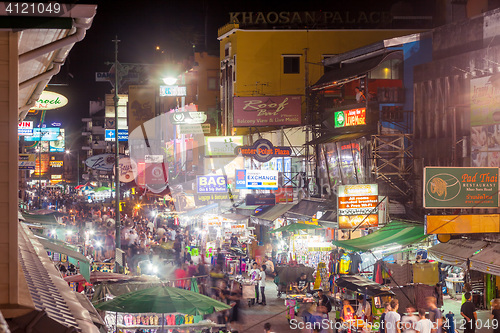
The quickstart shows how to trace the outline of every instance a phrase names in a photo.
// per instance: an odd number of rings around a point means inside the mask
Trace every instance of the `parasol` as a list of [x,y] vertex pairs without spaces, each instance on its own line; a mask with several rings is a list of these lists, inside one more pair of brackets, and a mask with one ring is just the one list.
[[230,309],[230,306],[204,295],[183,289],[165,286],[158,286],[121,295],[111,300],[95,305],[95,308],[100,310],[131,313],[180,313],[190,315],[203,315],[225,310]]
[[[128,280],[134,278],[134,276],[114,273],[108,272],[92,271],[90,274],[90,282],[93,283],[109,281],[119,281]],[[63,279],[68,283],[73,282],[81,283],[86,281],[84,277],[80,274],[75,275],[67,276]]]

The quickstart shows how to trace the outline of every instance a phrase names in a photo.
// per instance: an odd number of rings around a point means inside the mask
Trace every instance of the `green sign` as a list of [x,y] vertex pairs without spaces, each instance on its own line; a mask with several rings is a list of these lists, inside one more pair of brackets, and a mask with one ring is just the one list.
[[335,112],[334,117],[335,128],[347,127],[351,126],[366,125],[366,108],[356,108],[358,109],[353,109]]
[[488,168],[434,167],[428,167],[424,169],[424,208],[498,208],[498,174],[499,168]]

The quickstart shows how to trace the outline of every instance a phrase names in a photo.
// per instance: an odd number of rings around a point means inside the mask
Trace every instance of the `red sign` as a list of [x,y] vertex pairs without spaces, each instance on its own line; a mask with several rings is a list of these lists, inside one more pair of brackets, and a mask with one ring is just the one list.
[[166,184],[168,179],[167,172],[168,169],[164,163],[147,163],[146,166],[146,184],[150,185],[155,184]]
[[234,97],[233,127],[266,126],[301,125],[301,96],[265,96],[259,97],[254,96],[250,97]]

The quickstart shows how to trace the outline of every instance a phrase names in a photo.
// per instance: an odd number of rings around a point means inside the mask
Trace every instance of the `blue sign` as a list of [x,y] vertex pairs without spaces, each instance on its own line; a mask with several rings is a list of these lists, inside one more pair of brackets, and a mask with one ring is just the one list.
[[41,128],[34,128],[33,131],[33,135],[31,136],[27,136],[25,137],[25,141],[58,141],[58,137],[60,133],[60,128],[55,127],[55,128],[46,127],[46,128],[39,129]]
[[197,193],[227,193],[227,177],[222,175],[208,175],[204,176],[197,176]]
[[[105,141],[114,141],[115,139],[115,130],[113,129],[105,129]],[[124,129],[118,129],[118,141],[128,141],[128,130]]]

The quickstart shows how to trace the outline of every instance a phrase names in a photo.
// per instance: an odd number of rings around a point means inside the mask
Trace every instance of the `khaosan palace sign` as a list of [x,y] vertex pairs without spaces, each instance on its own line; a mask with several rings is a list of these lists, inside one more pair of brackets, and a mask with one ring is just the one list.
[[235,154],[254,158],[260,162],[266,162],[270,160],[274,157],[290,157],[292,152],[291,147],[275,147],[269,140],[265,139],[259,139],[251,146],[240,146],[235,148]]
[[311,24],[330,25],[347,25],[351,24],[364,25],[386,24],[391,22],[392,18],[389,12],[379,11],[368,12],[364,11],[353,12],[351,11],[328,11],[312,12],[308,11],[304,12],[287,12],[289,11],[277,12],[230,12],[230,18],[229,23],[245,25],[307,25]]
[[301,125],[301,96],[267,96],[257,97],[253,96],[251,97],[234,97],[233,126],[236,127],[261,126],[276,126],[297,125]]

